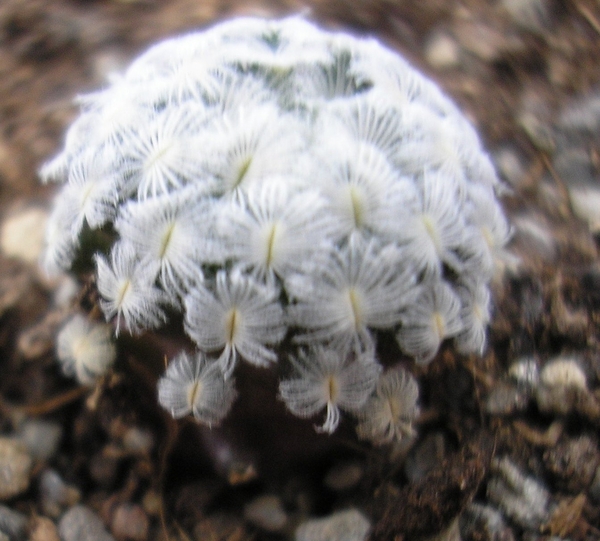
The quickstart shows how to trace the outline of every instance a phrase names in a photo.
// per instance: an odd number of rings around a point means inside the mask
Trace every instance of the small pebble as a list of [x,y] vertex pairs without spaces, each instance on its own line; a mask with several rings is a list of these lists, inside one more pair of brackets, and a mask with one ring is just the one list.
[[149,454],[154,444],[154,439],[151,431],[137,427],[131,427],[126,430],[122,440],[124,448],[129,452],[136,454],[145,455]]
[[335,491],[343,491],[354,487],[359,483],[363,476],[364,470],[362,463],[354,460],[341,462],[333,466],[327,473],[324,480],[325,487]]
[[588,390],[587,389],[586,375],[577,359],[568,357],[560,357],[547,362],[540,373],[540,382],[544,385],[552,387],[574,387],[584,391]]
[[17,436],[24,444],[27,448],[33,460],[48,461],[56,454],[63,432],[62,426],[58,423],[41,419],[27,419],[19,428]]
[[144,495],[142,499],[142,504],[144,511],[148,514],[152,516],[159,516],[161,512],[163,503],[161,495],[156,491],[150,488]]
[[537,404],[539,410],[546,413],[552,413],[562,415],[566,415],[575,412],[586,417],[595,422],[600,421],[600,402],[595,398],[593,394],[577,386],[550,385],[540,384],[535,391],[535,397]]
[[288,517],[284,509],[280,498],[275,495],[263,495],[254,499],[244,507],[244,516],[245,520],[262,529],[271,532],[279,532],[283,530],[287,523]]
[[533,388],[539,383],[539,371],[537,361],[533,358],[521,358],[512,363],[508,371],[508,375],[517,383],[528,388]]
[[0,500],[7,500],[27,490],[30,483],[30,477],[32,465],[32,459],[25,445],[21,442],[15,439],[5,438],[0,438]]
[[147,539],[149,527],[149,521],[147,516],[141,506],[135,504],[123,503],[116,508],[113,515],[111,523],[111,531],[117,539],[127,539],[133,541],[143,541]]
[[503,147],[494,153],[494,161],[502,178],[506,181],[513,187],[518,187],[526,176],[526,168],[522,160],[515,149],[508,147]]
[[76,505],[67,511],[61,518],[58,524],[58,529],[60,537],[62,541],[114,541],[113,536],[108,533],[101,519],[90,509],[82,505]]
[[522,411],[526,409],[530,401],[530,393],[525,389],[520,389],[516,386],[501,382],[492,389],[485,402],[485,408],[488,413],[492,415],[508,415],[518,411]]
[[590,231],[594,234],[600,233],[600,190],[597,186],[589,184],[583,184],[581,185],[575,185],[568,187],[568,191],[572,209],[576,216],[588,224]]
[[27,524],[27,517],[21,513],[15,511],[5,506],[0,505],[0,533],[4,534],[11,541],[24,538],[25,536]]
[[44,241],[44,234],[48,213],[44,210],[40,208],[25,208],[7,217],[2,224],[0,234],[0,246],[2,250],[7,256],[16,258],[30,264],[35,264],[40,258],[42,252]]
[[447,69],[455,67],[459,64],[460,48],[454,39],[446,33],[441,31],[435,31],[427,38],[425,46],[425,57],[427,61],[433,68],[440,69]]
[[318,519],[311,519],[304,522],[298,527],[295,533],[295,541],[365,541],[371,525],[369,520],[359,511],[355,509],[350,509],[337,512],[327,517]]
[[558,126],[561,130],[571,133],[576,132],[593,136],[600,132],[600,93],[596,92],[578,100],[564,108],[559,115]]
[[40,475],[39,487],[42,509],[46,515],[56,518],[61,514],[64,508],[70,507],[79,502],[81,495],[79,490],[66,484],[57,472],[51,469],[47,469]]
[[571,207],[575,214],[589,225],[591,232],[596,233],[600,231],[600,213],[599,209],[600,199],[600,189],[598,185],[600,178],[594,164],[588,148],[592,142],[582,141],[580,145],[572,146],[572,136],[564,134],[566,148],[559,148],[553,160],[553,167],[559,178],[563,180],[568,191]]
[[56,526],[52,520],[46,517],[36,516],[31,519],[29,526],[29,536],[28,541],[61,541]]

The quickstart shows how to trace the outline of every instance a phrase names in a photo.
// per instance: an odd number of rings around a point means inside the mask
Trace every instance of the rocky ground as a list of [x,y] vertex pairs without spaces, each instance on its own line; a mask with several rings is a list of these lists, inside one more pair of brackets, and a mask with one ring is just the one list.
[[[3,0],[0,9],[0,369],[0,540],[178,540],[313,539],[440,539],[485,540],[600,539],[600,333],[600,267],[598,257],[600,210],[600,4],[595,0],[426,0],[415,2],[328,0],[253,3],[141,0]],[[122,338],[117,369],[94,389],[82,389],[60,374],[55,358],[53,336],[72,308],[73,283],[47,280],[36,267],[41,237],[52,195],[51,188],[40,185],[35,171],[61,146],[63,131],[76,114],[72,96],[94,89],[155,40],[236,14],[283,14],[301,11],[324,25],[379,37],[440,83],[476,125],[508,189],[503,201],[515,231],[494,285],[495,311],[484,358],[457,356],[449,346],[427,368],[410,367],[420,381],[422,410],[417,437],[409,449],[376,449],[356,441],[348,430],[330,438],[314,435],[309,422],[287,427],[274,418],[251,424],[251,412],[237,405],[237,420],[217,431],[201,430],[191,422],[174,422],[156,406],[154,375],[147,360],[153,347]],[[89,290],[79,285],[76,303],[93,310]]]

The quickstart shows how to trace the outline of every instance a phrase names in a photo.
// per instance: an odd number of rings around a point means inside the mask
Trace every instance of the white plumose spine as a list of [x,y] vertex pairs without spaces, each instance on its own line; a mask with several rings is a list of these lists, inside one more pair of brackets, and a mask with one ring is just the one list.
[[365,359],[368,353],[358,357],[350,350],[317,347],[304,351],[300,351],[298,357],[291,360],[294,370],[294,378],[280,382],[280,394],[290,411],[303,418],[312,417],[325,408],[326,412],[325,423],[316,429],[321,432],[332,433],[337,427],[340,421],[340,410],[357,413],[365,403],[376,384],[380,369],[372,359]]
[[277,354],[267,346],[277,344],[284,338],[286,331],[283,309],[278,301],[279,291],[274,287],[269,288],[256,283],[250,278],[236,272],[229,274],[219,270],[216,277],[214,295],[206,284],[198,284],[185,300],[186,312],[185,326],[188,333],[201,349],[208,351],[222,350],[219,360],[225,374],[229,375],[235,366],[238,356],[257,366],[267,366],[277,360]]
[[416,380],[410,373],[400,367],[396,367],[387,371],[380,376],[375,390],[359,413],[359,423],[356,428],[358,436],[363,439],[367,439],[378,445],[387,444],[401,440],[414,434],[413,423],[418,414],[419,410],[417,403],[419,392]]
[[159,380],[158,389],[159,403],[172,414],[173,418],[181,418],[191,413],[197,420],[210,426],[218,425],[228,412],[231,407],[236,396],[233,378],[227,379],[218,363],[208,358],[200,352],[195,355],[190,355],[182,351],[176,358],[172,360],[164,376]]

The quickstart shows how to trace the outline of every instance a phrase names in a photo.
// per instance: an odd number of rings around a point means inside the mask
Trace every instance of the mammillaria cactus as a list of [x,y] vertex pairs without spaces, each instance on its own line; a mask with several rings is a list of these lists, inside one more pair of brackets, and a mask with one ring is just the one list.
[[280,396],[295,415],[309,418],[327,410],[321,431],[334,432],[342,410],[355,414],[361,422],[359,434],[380,444],[409,433],[418,393],[413,377],[396,367],[384,374],[378,359],[378,337],[393,334],[401,351],[423,364],[432,360],[444,340],[453,339],[461,352],[482,352],[490,309],[488,286],[492,274],[494,252],[505,243],[509,229],[495,196],[500,184],[473,128],[438,87],[377,41],[322,31],[296,16],[281,21],[242,18],[160,43],[141,56],[106,89],[80,98],[81,114],[68,131],[64,150],[42,168],[42,177],[62,184],[49,225],[44,265],[49,272],[67,271],[93,251],[102,309],[117,331],[137,332],[162,326],[173,311],[182,315],[186,332],[199,348],[195,353],[180,353],[159,383],[159,402],[177,417],[192,412],[200,421],[215,424],[224,418],[235,397],[234,374],[239,361],[282,372]]

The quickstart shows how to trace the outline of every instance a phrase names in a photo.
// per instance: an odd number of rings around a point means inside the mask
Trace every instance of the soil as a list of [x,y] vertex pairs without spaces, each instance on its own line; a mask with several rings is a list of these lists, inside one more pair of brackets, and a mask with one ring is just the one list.
[[[439,83],[476,126],[507,186],[503,203],[515,226],[504,268],[493,283],[494,311],[486,353],[481,357],[458,356],[449,345],[425,368],[410,367],[420,383],[422,412],[411,449],[376,449],[356,440],[346,425],[333,437],[315,436],[311,422],[292,421],[278,402],[265,418],[262,396],[241,396],[228,423],[218,430],[201,429],[191,421],[173,421],[156,406],[156,369],[161,367],[166,335],[120,340],[118,367],[93,390],[80,388],[60,373],[54,355],[53,336],[66,315],[50,303],[58,284],[45,281],[34,263],[0,253],[0,431],[12,437],[26,419],[48,420],[62,428],[59,444],[52,456],[35,461],[27,488],[2,503],[27,517],[26,538],[55,539],[61,513],[77,501],[93,510],[116,539],[286,539],[303,516],[325,516],[338,509],[357,507],[371,520],[371,537],[378,540],[441,539],[600,539],[600,452],[597,439],[600,422],[600,274],[597,218],[581,212],[574,202],[575,189],[588,182],[591,195],[600,180],[600,116],[597,105],[600,94],[600,4],[595,0],[424,0],[416,2],[329,0],[260,2],[173,0],[4,0],[0,5],[0,208],[4,220],[27,208],[50,208],[53,188],[41,185],[36,172],[62,145],[65,129],[78,113],[72,97],[102,87],[109,73],[120,69],[152,42],[238,14],[280,15],[302,11],[321,25],[379,37]],[[265,493],[277,495],[290,519],[282,532],[269,532],[243,517],[246,505]],[[558,358],[573,362],[585,375],[584,387],[553,385],[528,379],[524,366],[542,370]],[[44,504],[43,473],[52,468],[78,495],[54,512]],[[362,478],[344,491],[323,483],[329,471],[349,464],[358,465]],[[255,380],[272,402],[277,383],[250,368],[242,377]],[[584,156],[589,179],[564,166],[568,152]],[[578,132],[564,119],[580,110],[593,127]],[[93,283],[81,286],[78,305],[93,311]],[[549,499],[538,516],[534,513],[542,497],[533,496],[528,481],[542,485]],[[523,476],[511,475],[501,459],[507,457]]]

